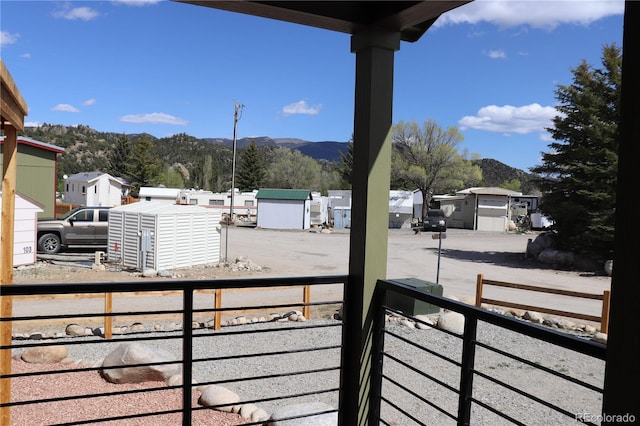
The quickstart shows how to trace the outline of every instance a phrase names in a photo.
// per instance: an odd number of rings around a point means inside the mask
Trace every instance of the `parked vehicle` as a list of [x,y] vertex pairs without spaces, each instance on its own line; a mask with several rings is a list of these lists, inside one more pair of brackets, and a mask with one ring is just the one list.
[[446,217],[443,210],[439,209],[429,209],[426,215],[423,220],[423,231],[433,231],[446,232],[447,225],[446,221]]
[[107,246],[108,242],[108,216],[110,207],[83,207],[73,209],[58,219],[42,219],[38,220],[37,229],[38,251],[47,254],[54,254],[59,252],[65,248],[72,246]]

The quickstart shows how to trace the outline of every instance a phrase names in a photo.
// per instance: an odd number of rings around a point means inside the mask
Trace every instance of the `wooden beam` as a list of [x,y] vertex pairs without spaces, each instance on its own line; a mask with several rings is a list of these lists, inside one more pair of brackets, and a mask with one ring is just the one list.
[[0,78],[1,82],[0,89],[0,108],[3,126],[9,125],[19,131],[24,130],[24,116],[27,116],[28,107],[4,63],[0,59]]
[[[14,127],[8,126],[4,128],[5,135],[3,157],[2,202],[2,211],[1,215],[2,227],[2,233],[0,239],[0,284],[13,284],[13,254],[14,232],[15,194],[16,162],[17,154],[17,133]],[[12,321],[0,322],[0,345],[5,346],[12,344]],[[0,353],[0,370],[2,375],[11,374],[11,349],[2,349]],[[0,403],[4,404],[11,401],[11,379],[0,379]],[[13,317],[12,306],[12,297],[0,296],[0,317],[9,318]],[[10,407],[2,407],[0,411],[0,425],[10,425]]]
[[[0,120],[4,134],[2,181],[2,210],[1,217],[2,233],[0,237],[0,284],[13,284],[13,258],[16,179],[17,151],[17,130],[23,130],[24,124],[24,117],[27,113],[27,106],[9,72],[0,59]],[[12,321],[0,323],[0,345],[5,346],[12,345]],[[0,371],[3,376],[11,373],[11,349],[2,349],[0,353]],[[0,379],[0,403],[4,404],[11,401],[11,379]],[[12,304],[12,297],[0,296],[0,317],[9,318],[13,317]],[[0,425],[10,424],[10,407],[2,407],[0,411]]]

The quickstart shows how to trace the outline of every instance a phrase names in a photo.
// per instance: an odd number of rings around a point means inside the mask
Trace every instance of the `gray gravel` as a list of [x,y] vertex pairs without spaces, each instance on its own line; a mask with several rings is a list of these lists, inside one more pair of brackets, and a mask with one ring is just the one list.
[[[304,322],[272,322],[226,327],[217,332],[210,329],[194,330],[193,358],[198,359],[225,357],[229,358],[194,363],[193,378],[200,383],[213,381],[234,391],[245,401],[276,398],[255,403],[269,413],[281,406],[304,401],[321,401],[338,408],[338,393],[321,391],[339,387],[339,372],[335,370],[248,381],[250,377],[338,367],[340,362],[339,349],[249,357],[241,355],[288,351],[336,345],[341,343],[341,326],[308,328],[310,326],[341,325],[337,320],[315,319]],[[564,416],[478,376],[474,380],[474,397],[501,410],[525,424],[553,425],[576,424],[573,416],[583,413],[591,415],[599,412],[602,402],[601,394],[556,378],[533,367],[478,347],[475,369],[561,407],[573,415]],[[604,380],[604,362],[485,324],[479,324],[478,340],[541,365],[601,388]],[[416,421],[407,418],[386,402],[382,402],[382,416],[387,423],[400,425],[431,424],[455,424],[455,421],[433,409],[426,403],[408,394],[386,379],[383,384],[383,397],[407,411]],[[385,352],[442,382],[455,388],[459,388],[459,368],[388,334],[385,339]],[[384,374],[412,390],[422,397],[455,414],[457,407],[457,395],[388,357],[384,360]],[[434,349],[455,361],[460,362],[461,344],[459,339],[435,329],[424,330],[408,327],[398,322],[388,322],[388,330],[420,345]],[[120,344],[118,340],[131,334],[115,337],[111,342],[98,337],[61,338],[56,341],[67,345],[70,356],[77,360],[98,361]],[[474,404],[471,423],[475,425],[490,425],[513,424]],[[146,341],[146,345],[163,348],[181,359],[182,348],[181,340],[177,339]],[[135,337],[179,337],[179,332],[141,333]],[[309,392],[323,392],[291,399],[276,399],[280,397]],[[74,345],[80,341],[95,341],[96,344]],[[14,343],[33,343],[32,340],[19,340]],[[250,333],[230,334],[230,332],[254,331]]]

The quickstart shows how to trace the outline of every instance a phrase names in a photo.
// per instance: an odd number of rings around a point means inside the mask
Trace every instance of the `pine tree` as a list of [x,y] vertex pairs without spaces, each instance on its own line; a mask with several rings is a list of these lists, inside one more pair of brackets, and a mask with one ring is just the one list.
[[353,136],[347,145],[347,150],[346,154],[339,152],[340,160],[339,167],[339,171],[343,180],[350,189],[352,185],[351,178],[352,180],[353,158]]
[[589,256],[595,260],[602,261],[611,258],[613,247],[618,138],[618,125],[620,117],[621,50],[613,44],[603,47],[602,62],[603,68],[594,68],[584,61],[572,69],[573,81],[570,86],[558,85],[556,93],[558,115],[553,121],[553,127],[548,129],[554,140],[549,146],[551,150],[542,156],[542,164],[530,170],[541,175],[538,184],[543,193],[540,206],[541,211],[553,220],[561,248]]
[[157,182],[162,170],[162,166],[160,161],[151,151],[153,146],[151,140],[146,136],[142,136],[136,143],[133,149],[132,157],[131,178],[131,182],[134,187],[132,191],[134,195],[138,194],[140,187],[145,186],[154,186]]
[[124,133],[116,141],[111,152],[110,152],[108,160],[108,168],[107,172],[114,177],[123,177],[129,180],[131,163],[132,151],[130,142],[128,138]]
[[242,191],[250,191],[258,189],[264,184],[266,169],[260,152],[257,147],[256,143],[252,140],[248,147],[243,151],[238,161],[235,179],[235,185]]

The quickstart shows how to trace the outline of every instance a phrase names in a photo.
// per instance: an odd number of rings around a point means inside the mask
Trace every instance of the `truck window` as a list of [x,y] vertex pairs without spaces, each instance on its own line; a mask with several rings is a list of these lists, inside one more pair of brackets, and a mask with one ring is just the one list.
[[79,212],[73,217],[74,222],[75,221],[82,222],[89,221],[93,221],[93,210],[83,210]]
[[99,221],[102,222],[107,222],[108,220],[108,210],[99,210]]

